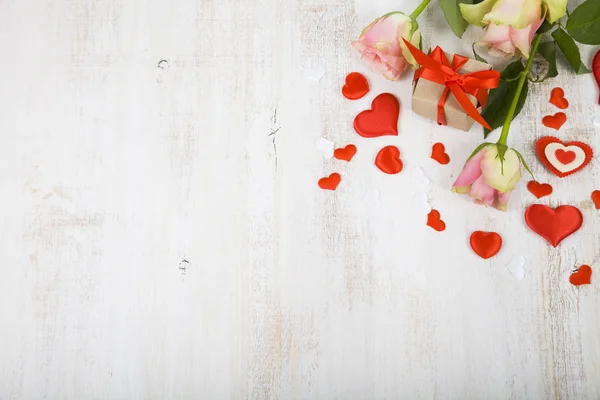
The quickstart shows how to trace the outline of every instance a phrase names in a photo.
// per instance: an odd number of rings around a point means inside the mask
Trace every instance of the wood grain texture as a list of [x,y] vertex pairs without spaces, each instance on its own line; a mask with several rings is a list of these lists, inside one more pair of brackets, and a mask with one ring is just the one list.
[[[571,269],[585,263],[600,272],[600,216],[591,203],[590,192],[600,188],[599,162],[570,178],[556,179],[534,158],[533,142],[550,132],[540,124],[543,115],[556,112],[548,102],[552,87],[562,86],[571,105],[560,138],[585,140],[600,153],[600,141],[590,119],[600,112],[592,76],[575,76],[562,65],[560,77],[532,87],[525,109],[513,126],[509,143],[524,154],[538,180],[554,185],[553,196],[536,201],[521,182],[506,214],[476,206],[448,190],[467,156],[482,139],[479,128],[466,133],[438,126],[410,112],[411,75],[392,83],[367,71],[348,46],[363,26],[393,8],[411,12],[418,0],[172,0],[166,3],[137,0],[44,0],[35,2],[0,1],[0,42],[5,56],[1,67],[0,226],[0,399],[551,399],[600,399],[600,290],[597,283],[575,289],[567,280]],[[554,249],[525,227],[523,209],[533,203],[578,205],[585,217],[583,229]],[[399,136],[364,140],[352,131],[352,118],[384,90],[397,94],[402,106]],[[453,36],[435,2],[420,18],[427,47],[438,44],[453,52],[468,53],[479,32],[470,27],[462,41]],[[469,233],[476,230],[495,230],[504,237],[504,247],[496,257],[482,262],[468,247]],[[405,170],[397,176],[385,176],[372,165],[376,152],[388,143],[400,147]],[[360,101],[348,102],[339,93],[345,74],[356,69],[368,75],[373,90]],[[424,191],[449,227],[442,234],[429,229],[412,204],[414,195]],[[340,146],[355,142],[359,151],[350,163],[323,159],[314,145],[323,136]],[[516,281],[504,267],[516,253],[527,257],[525,280]],[[337,192],[321,192],[315,182],[337,170],[343,178]],[[452,162],[443,167],[429,158],[432,142],[444,142]],[[428,188],[419,187],[409,176],[413,166],[422,166],[433,182]],[[362,199],[370,189],[378,189],[381,207],[371,207]],[[321,67],[326,73],[318,83],[306,77]],[[588,63],[595,48],[583,49]]]

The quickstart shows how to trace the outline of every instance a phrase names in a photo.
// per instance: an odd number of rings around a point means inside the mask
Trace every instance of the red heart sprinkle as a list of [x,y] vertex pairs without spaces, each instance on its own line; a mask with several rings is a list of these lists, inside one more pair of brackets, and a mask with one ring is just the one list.
[[600,190],[596,190],[592,192],[591,197],[596,209],[599,210],[600,210]]
[[592,268],[588,265],[583,265],[577,269],[574,273],[572,273],[569,279],[570,283],[576,286],[584,285],[586,284],[590,284],[591,282]]
[[470,244],[474,252],[482,258],[487,259],[497,254],[500,250],[502,246],[502,239],[500,235],[495,232],[490,232],[476,231],[471,234],[470,239]]
[[441,218],[440,214],[437,210],[433,209],[432,209],[427,218],[427,225],[439,232],[443,231],[446,229],[446,225],[444,221]]
[[341,148],[335,149],[334,153],[334,157],[337,159],[346,161],[350,162],[353,157],[356,154],[357,150],[356,146],[352,144],[349,144],[343,148]]
[[449,155],[445,152],[445,146],[441,143],[438,142],[433,145],[432,150],[431,158],[438,162],[439,163],[444,165],[449,163],[450,161]]
[[318,184],[321,189],[328,190],[336,190],[336,189],[339,184],[341,180],[341,178],[340,174],[336,173],[332,173],[329,177],[325,177],[321,178],[318,182]]
[[525,212],[525,220],[530,229],[548,241],[553,247],[557,247],[563,240],[577,231],[583,225],[583,216],[578,208],[568,205],[564,205],[553,209],[548,206],[540,204],[534,204],[527,208]]
[[368,138],[377,137],[387,135],[398,135],[398,120],[400,109],[400,105],[396,97],[389,93],[383,93],[376,97],[371,104],[371,109],[363,111],[356,116],[354,120],[354,129],[359,135]]
[[567,119],[566,114],[562,112],[559,112],[554,115],[550,115],[543,117],[542,122],[546,127],[551,128],[557,130],[559,130],[566,121]]
[[575,160],[576,156],[575,152],[571,151],[566,151],[561,149],[557,149],[555,153],[557,159],[563,164],[568,164]]
[[379,169],[385,173],[390,174],[396,174],[400,172],[403,168],[403,164],[400,158],[400,153],[399,149],[395,146],[390,145],[381,149],[378,153],[375,160],[375,164]]
[[537,199],[547,196],[551,194],[553,190],[552,186],[549,184],[544,183],[542,184],[538,182],[534,181],[529,181],[531,182],[528,182],[527,188]]
[[342,93],[345,98],[352,100],[356,100],[361,98],[368,93],[369,89],[369,84],[366,78],[363,74],[356,72],[352,72],[346,76],[345,84],[342,88]]
[[562,88],[557,87],[552,90],[551,94],[550,103],[561,109],[567,109],[569,105],[569,104],[568,100],[564,97],[564,92]]

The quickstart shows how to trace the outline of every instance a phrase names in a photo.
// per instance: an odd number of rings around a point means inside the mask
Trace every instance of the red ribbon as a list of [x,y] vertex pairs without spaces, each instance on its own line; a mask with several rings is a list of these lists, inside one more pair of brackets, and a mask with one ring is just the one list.
[[471,118],[486,128],[492,129],[471,102],[467,94],[475,96],[483,108],[487,104],[488,90],[495,88],[499,85],[500,75],[499,71],[489,70],[479,71],[460,75],[457,71],[470,59],[464,56],[454,55],[451,64],[443,51],[438,45],[429,56],[419,50],[404,38],[405,43],[417,62],[421,67],[415,74],[415,80],[421,78],[443,85],[445,89],[438,104],[438,116],[437,121],[439,125],[447,125],[444,112],[445,102],[450,91],[459,103]]

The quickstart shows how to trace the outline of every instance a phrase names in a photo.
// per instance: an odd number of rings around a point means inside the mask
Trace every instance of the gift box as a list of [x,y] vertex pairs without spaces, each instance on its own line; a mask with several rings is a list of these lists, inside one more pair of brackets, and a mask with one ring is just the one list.
[[412,102],[412,110],[419,115],[436,121],[441,125],[447,125],[463,131],[469,131],[476,121],[488,128],[490,127],[480,114],[486,103],[489,90],[498,86],[500,74],[492,69],[491,65],[459,55],[447,54],[440,48],[436,47],[431,54],[427,55],[408,43],[409,49],[421,67],[415,74]]

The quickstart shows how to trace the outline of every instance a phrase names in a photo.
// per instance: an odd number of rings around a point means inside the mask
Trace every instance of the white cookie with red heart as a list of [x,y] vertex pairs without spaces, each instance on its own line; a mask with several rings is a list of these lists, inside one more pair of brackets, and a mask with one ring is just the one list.
[[593,152],[590,146],[581,142],[563,142],[559,139],[554,137],[543,137],[536,142],[536,152],[541,162],[556,175],[560,177],[564,177],[572,174],[584,168],[593,159]]

